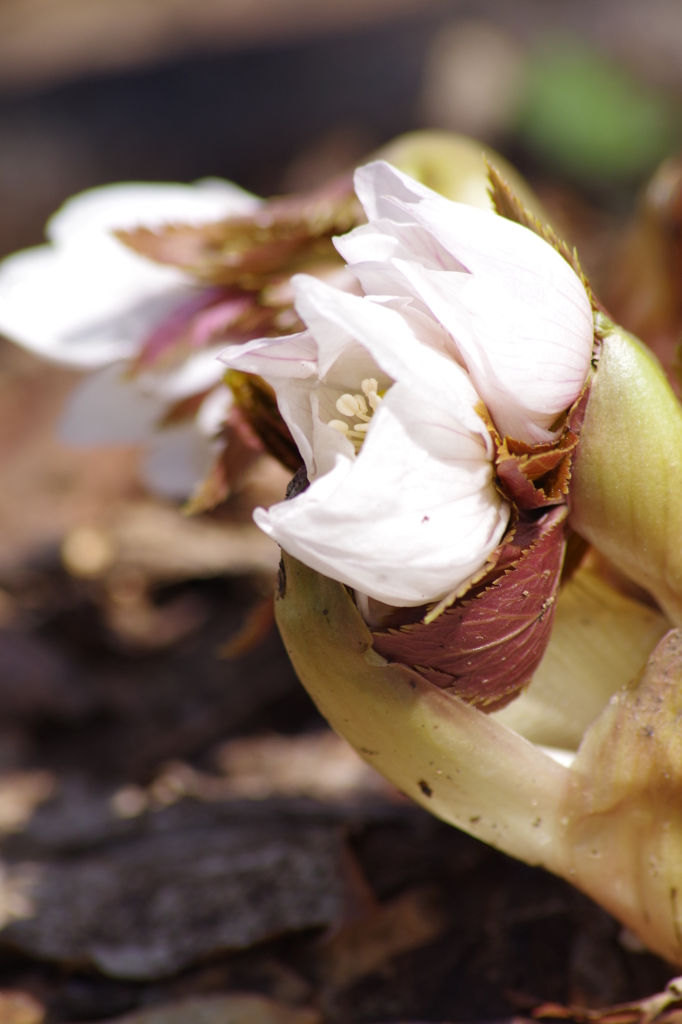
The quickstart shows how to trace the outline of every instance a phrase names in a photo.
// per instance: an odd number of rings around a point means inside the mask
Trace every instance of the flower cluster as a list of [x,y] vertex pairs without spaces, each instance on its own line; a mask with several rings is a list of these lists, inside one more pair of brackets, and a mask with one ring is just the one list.
[[[222,182],[186,187],[120,186],[72,200],[49,226],[50,246],[13,257],[0,268],[0,330],[49,358],[98,369],[79,389],[62,425],[69,437],[92,442],[151,439],[156,488],[184,496],[206,466],[209,444],[231,401],[222,381],[226,363],[242,420],[290,469],[302,463],[285,502],[255,512],[256,522],[284,548],[275,615],[295,668],[323,714],[382,773],[438,816],[530,863],[542,864],[589,893],[662,956],[682,964],[677,894],[682,887],[679,719],[682,630],[666,633],[670,623],[682,623],[682,409],[651,352],[603,315],[570,251],[530,213],[490,168],[497,214],[446,199],[380,159],[356,171],[354,199],[347,182],[315,197],[265,204]],[[654,597],[663,612],[616,591],[584,564],[560,587],[567,524],[581,553],[590,544]],[[438,138],[437,181],[452,184],[456,162],[469,147]],[[185,474],[178,473],[177,442],[189,438]],[[424,151],[408,142],[403,158],[419,163]],[[162,438],[176,446],[164,470]]]
[[230,367],[262,376],[277,392],[279,407],[305,461],[310,487],[294,499],[255,513],[258,524],[303,563],[373,599],[392,606],[418,606],[442,598],[475,575],[498,546],[509,523],[510,506],[497,489],[494,477],[495,446],[481,412],[483,402],[498,431],[530,446],[553,441],[559,421],[584,388],[593,348],[592,311],[583,283],[566,261],[535,233],[489,212],[451,202],[381,161],[356,171],[355,187],[369,222],[334,242],[364,292],[359,297],[304,275],[294,277],[295,308],[308,329],[288,338],[260,339],[227,350],[222,358]]
[[[447,202],[382,163],[359,170],[355,183],[369,222],[336,243],[363,288],[362,296],[344,295],[303,277],[295,280],[297,310],[308,329],[294,338],[256,341],[227,353],[228,363],[265,374],[276,394],[305,462],[311,486],[257,518],[284,547],[275,608],[280,631],[299,676],[325,717],[378,770],[434,814],[531,864],[541,864],[592,896],[648,946],[671,962],[682,964],[678,895],[682,886],[682,782],[679,731],[682,630],[665,631],[682,621],[682,409],[652,352],[606,317],[583,279],[576,258],[508,193],[499,206],[516,224]],[[617,591],[584,562],[558,587],[566,523],[581,554],[588,543],[653,597],[663,612]],[[370,598],[393,605],[382,620]]]

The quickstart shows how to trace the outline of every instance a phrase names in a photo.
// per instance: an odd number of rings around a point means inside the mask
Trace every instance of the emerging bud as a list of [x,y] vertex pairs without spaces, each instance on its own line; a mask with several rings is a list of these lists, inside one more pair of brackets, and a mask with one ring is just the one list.
[[674,624],[682,624],[682,409],[654,355],[640,341],[599,314],[595,321],[602,340],[600,362],[591,387],[582,429],[581,442],[573,465],[570,492],[570,522],[574,529],[638,584],[651,592]]

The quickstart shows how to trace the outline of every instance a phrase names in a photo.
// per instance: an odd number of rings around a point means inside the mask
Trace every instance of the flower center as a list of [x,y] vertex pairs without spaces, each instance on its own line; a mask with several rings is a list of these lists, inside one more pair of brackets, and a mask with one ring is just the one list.
[[336,402],[336,408],[347,420],[332,419],[328,425],[334,429],[344,434],[353,444],[357,453],[365,438],[373,414],[381,403],[382,398],[378,391],[378,381],[373,378],[366,378],[361,383],[362,394],[343,394]]

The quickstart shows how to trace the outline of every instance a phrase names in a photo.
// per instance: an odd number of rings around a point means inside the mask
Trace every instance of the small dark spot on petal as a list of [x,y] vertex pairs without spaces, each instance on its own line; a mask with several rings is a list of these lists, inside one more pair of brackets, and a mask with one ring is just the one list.
[[427,783],[427,782],[423,780],[419,780],[418,783],[420,789],[425,796],[430,797],[432,796],[432,791],[431,787]]

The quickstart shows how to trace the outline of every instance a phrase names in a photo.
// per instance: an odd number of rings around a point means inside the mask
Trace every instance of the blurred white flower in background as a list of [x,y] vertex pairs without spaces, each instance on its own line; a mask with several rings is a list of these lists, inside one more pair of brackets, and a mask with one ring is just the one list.
[[[218,289],[198,289],[195,278],[175,267],[159,265],[133,251],[116,238],[113,231],[180,223],[200,225],[254,212],[260,201],[228,182],[208,179],[191,186],[167,184],[121,184],[94,189],[68,200],[47,225],[48,244],[10,256],[0,266],[0,332],[46,359],[91,372],[75,390],[60,423],[59,435],[68,443],[91,446],[141,443],[146,446],[142,470],[143,480],[155,493],[174,498],[185,498],[208,471],[214,452],[213,440],[230,406],[230,392],[221,383],[224,369],[215,357],[222,346],[210,345],[210,336],[192,339],[181,360],[134,368],[143,347],[189,328],[197,314],[221,306]],[[193,401],[192,416],[172,416],[187,401]]]

